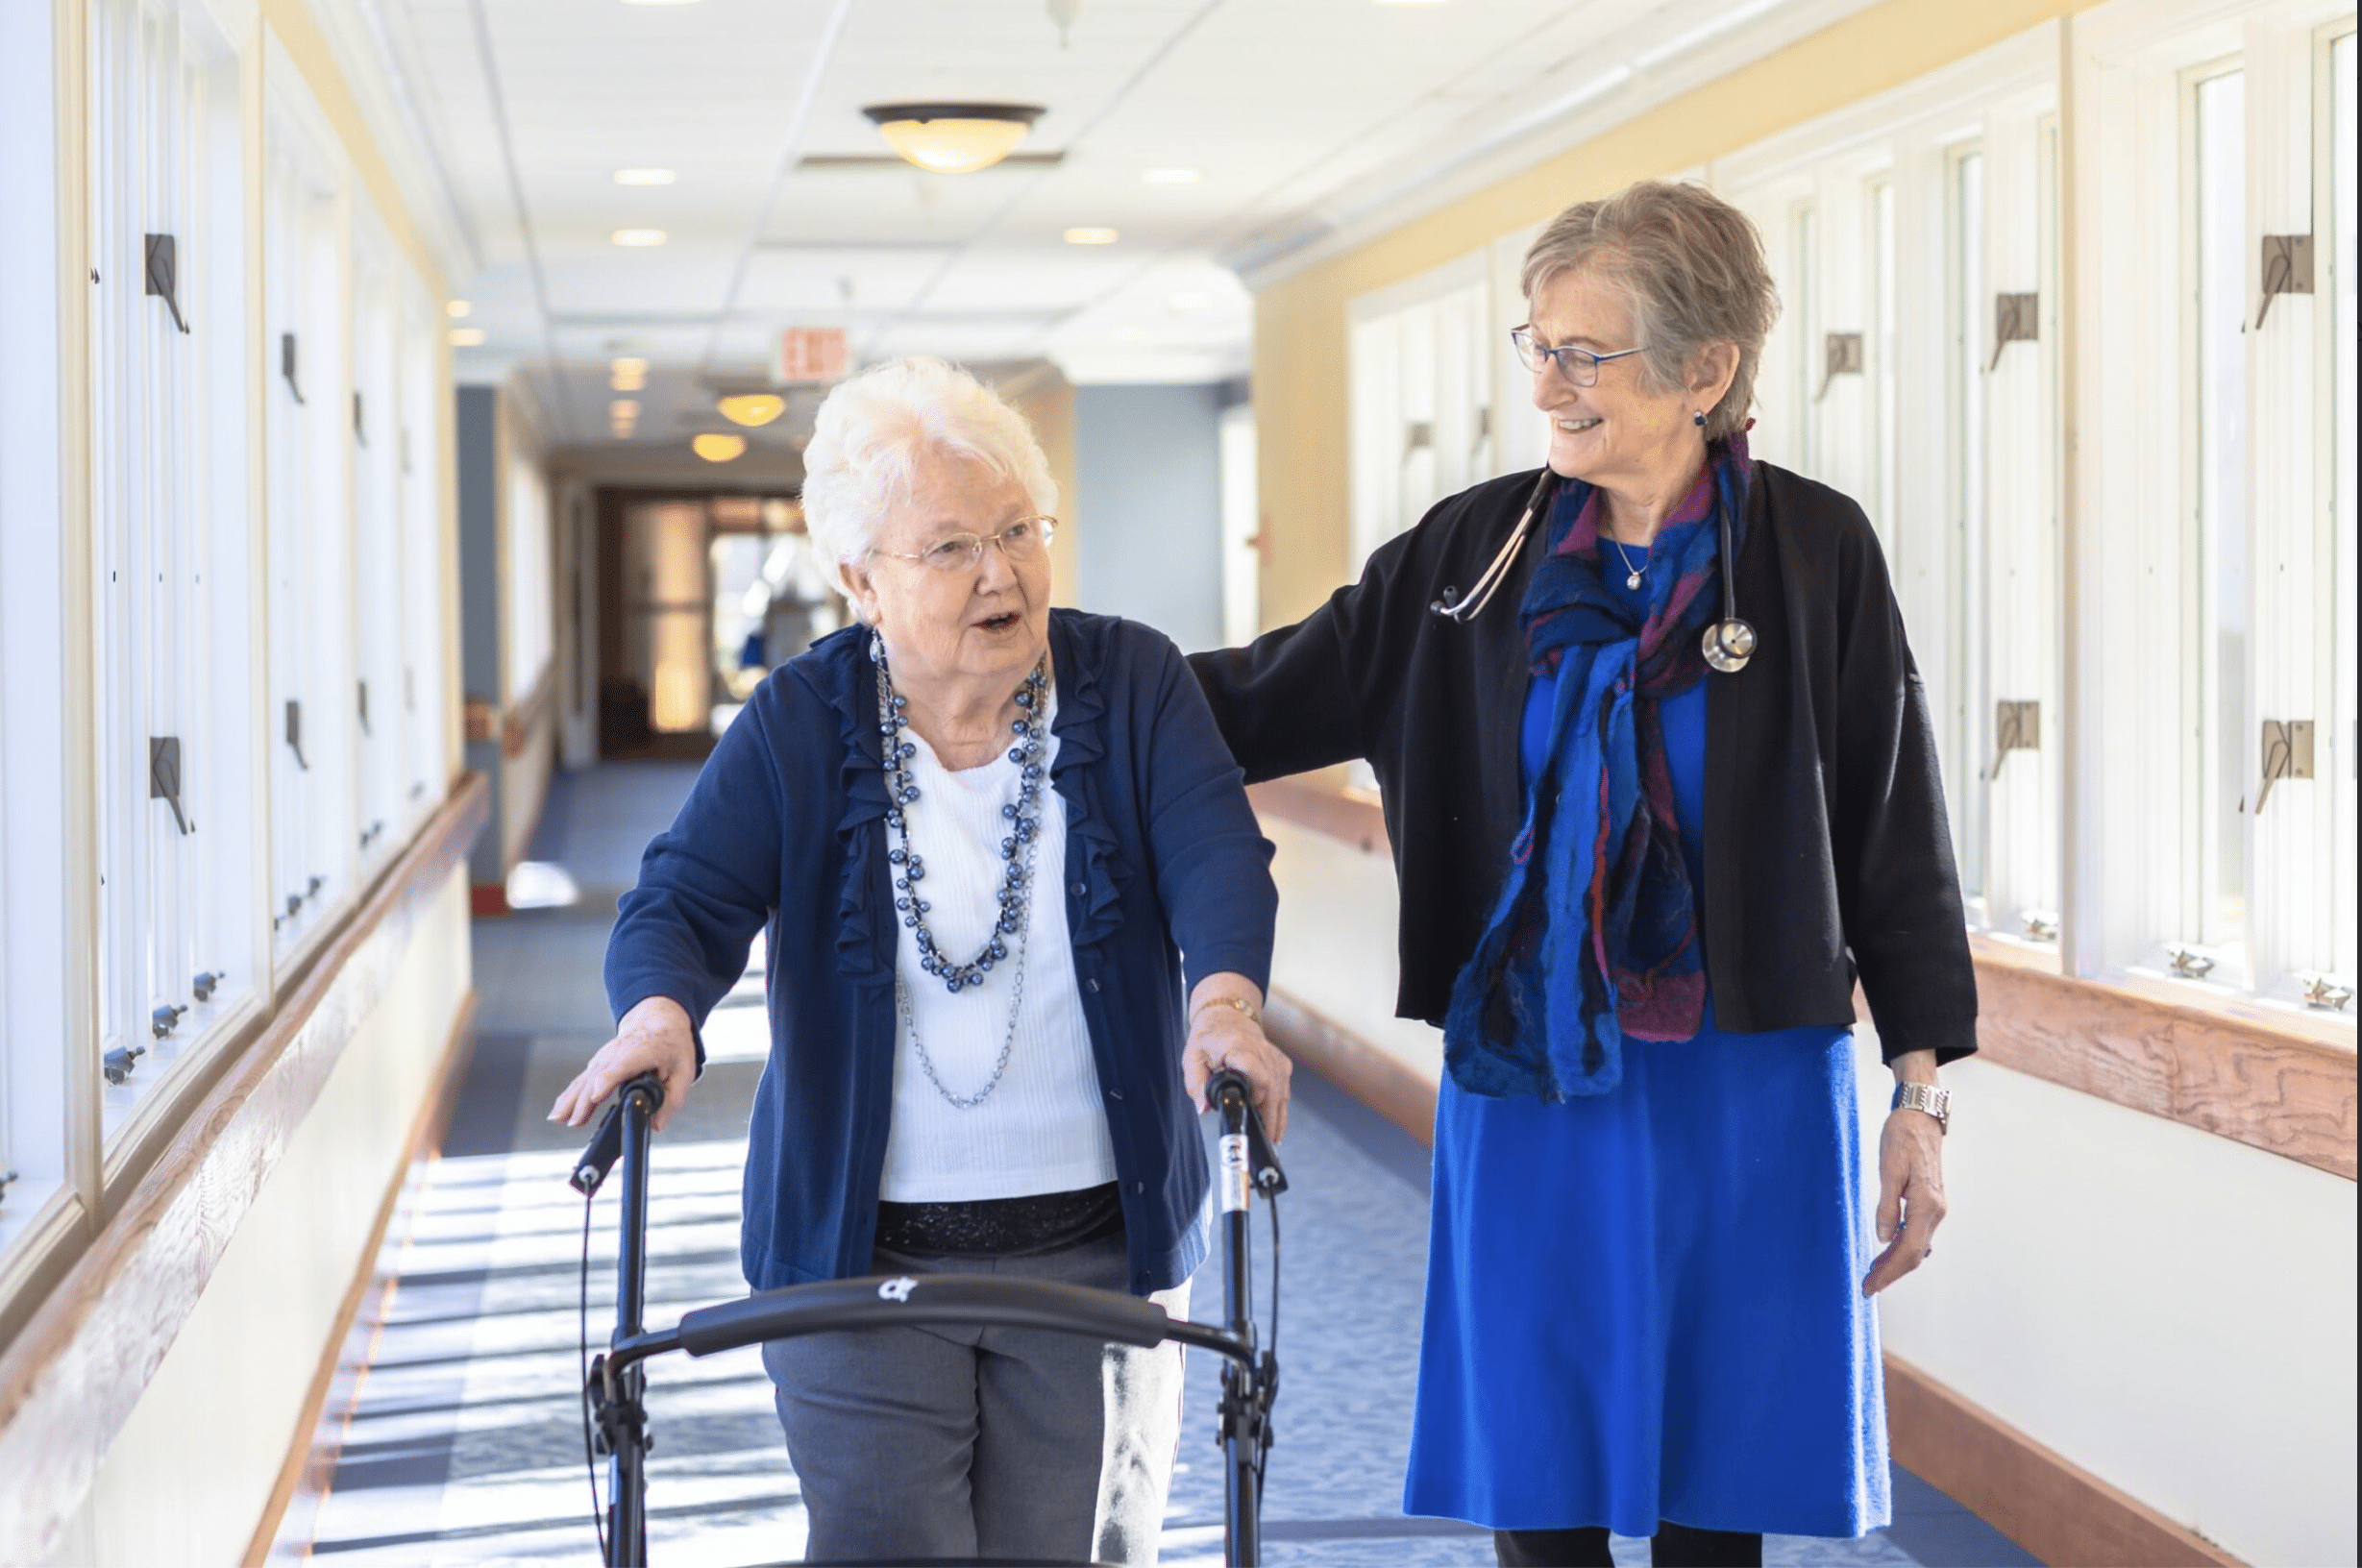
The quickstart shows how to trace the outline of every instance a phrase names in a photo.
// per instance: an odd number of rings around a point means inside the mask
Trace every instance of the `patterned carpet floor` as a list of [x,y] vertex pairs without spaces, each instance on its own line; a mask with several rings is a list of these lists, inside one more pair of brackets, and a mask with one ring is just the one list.
[[[578,1401],[585,1205],[564,1184],[583,1138],[543,1119],[556,1092],[608,1032],[599,975],[615,888],[631,874],[638,845],[669,820],[693,771],[648,763],[557,778],[533,858],[569,869],[584,901],[477,924],[480,1042],[444,1153],[420,1177],[379,1266],[394,1282],[377,1306],[352,1398],[330,1411],[318,1441],[336,1455],[332,1483],[308,1522],[311,1556],[350,1566],[598,1561]],[[1303,1073],[1285,1156],[1292,1189],[1283,1201],[1282,1387],[1265,1501],[1266,1560],[1279,1568],[1350,1564],[1491,1564],[1490,1536],[1462,1523],[1406,1518],[1399,1511],[1424,1263],[1427,1157],[1412,1139],[1334,1088]],[[803,1511],[756,1351],[651,1362],[651,1559],[666,1568],[794,1561],[804,1544]],[[754,968],[708,1027],[709,1070],[657,1146],[652,1172],[649,1322],[745,1292],[735,1251],[747,1117],[766,1046],[759,968]],[[1925,1482],[1897,1471],[1895,1525],[1857,1542],[1773,1538],[1766,1561],[1784,1565],[2019,1565],[2034,1560]],[[1218,1371],[1213,1357],[1195,1356],[1161,1559],[1175,1568],[1219,1564],[1223,1488],[1214,1429]],[[616,1200],[610,1190],[591,1210],[588,1336],[603,1344],[612,1318]],[[1219,1263],[1198,1276],[1194,1315],[1218,1315]],[[1268,1237],[1259,1216],[1256,1288],[1268,1290]],[[1618,1562],[1646,1563],[1646,1542],[1617,1540]]]

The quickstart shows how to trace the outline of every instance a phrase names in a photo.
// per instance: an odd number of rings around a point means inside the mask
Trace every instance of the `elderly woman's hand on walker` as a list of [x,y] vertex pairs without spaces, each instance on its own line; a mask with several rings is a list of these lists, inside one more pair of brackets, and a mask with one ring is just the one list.
[[[1931,1237],[1945,1215],[1941,1152],[1945,1125],[1926,1111],[1901,1106],[1889,1112],[1882,1129],[1880,1147],[1881,1195],[1876,1216],[1876,1233],[1884,1249],[1873,1262],[1861,1285],[1864,1296],[1874,1295],[1914,1270],[1931,1255]],[[1935,1054],[1931,1049],[1902,1053],[1892,1065],[1898,1084],[1936,1083]]]
[[1208,975],[1193,992],[1183,1060],[1184,1082],[1191,1103],[1211,1111],[1204,1090],[1214,1072],[1228,1067],[1247,1078],[1251,1102],[1273,1143],[1282,1140],[1286,1128],[1292,1066],[1289,1058],[1268,1041],[1261,1026],[1262,992],[1243,976],[1232,972]]
[[655,1130],[662,1131],[677,1112],[698,1071],[692,1021],[679,1004],[664,996],[652,996],[633,1006],[618,1023],[617,1034],[592,1057],[580,1073],[559,1093],[547,1119],[576,1127],[583,1126],[611,1093],[646,1072],[658,1073],[665,1096],[652,1122]]

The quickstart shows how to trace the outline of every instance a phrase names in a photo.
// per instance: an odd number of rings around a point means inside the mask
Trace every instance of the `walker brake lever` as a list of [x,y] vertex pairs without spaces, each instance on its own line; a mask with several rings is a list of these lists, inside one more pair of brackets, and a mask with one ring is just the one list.
[[1287,1192],[1289,1184],[1252,1101],[1248,1079],[1234,1068],[1224,1067],[1211,1076],[1205,1090],[1208,1102],[1218,1110],[1225,1110],[1225,1095],[1235,1092],[1243,1115],[1243,1130],[1248,1140],[1250,1175],[1257,1190],[1268,1198]]
[[644,1091],[649,1097],[649,1115],[662,1106],[664,1094],[660,1076],[650,1071],[628,1082],[610,1104],[588,1145],[569,1177],[569,1186],[586,1197],[593,1196],[623,1153],[624,1110],[635,1091]]

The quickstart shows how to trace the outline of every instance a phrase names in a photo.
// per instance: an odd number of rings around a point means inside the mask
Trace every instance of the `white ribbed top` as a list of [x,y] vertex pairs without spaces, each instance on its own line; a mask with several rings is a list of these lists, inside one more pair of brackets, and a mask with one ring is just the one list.
[[[1054,735],[1046,741],[1024,962],[1024,993],[1006,1070],[988,1098],[965,1111],[948,1103],[925,1074],[907,1029],[898,1026],[892,1112],[880,1197],[897,1203],[975,1200],[1080,1189],[1116,1180],[1117,1170],[1077,988],[1065,904],[1066,813],[1062,799],[1046,781],[1057,745]],[[1005,868],[997,846],[1010,828],[1000,809],[1019,798],[1018,767],[1003,750],[983,767],[948,772],[916,730],[904,730],[916,748],[910,770],[922,795],[907,815],[912,845],[924,864],[923,891],[939,950],[962,962],[981,947],[998,911],[995,894]],[[914,930],[898,924],[897,971],[910,1000],[913,1022],[947,1088],[965,1097],[989,1080],[1007,1029],[1018,950],[956,997],[920,968]],[[1044,722],[1056,712],[1054,692]]]

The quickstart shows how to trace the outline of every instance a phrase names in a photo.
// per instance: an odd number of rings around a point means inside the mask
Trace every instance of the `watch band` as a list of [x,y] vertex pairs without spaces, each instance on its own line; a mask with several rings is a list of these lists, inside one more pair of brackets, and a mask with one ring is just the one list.
[[1890,1109],[1912,1109],[1929,1115],[1938,1122],[1940,1130],[1948,1134],[1950,1090],[1936,1086],[1918,1083],[1897,1084]]

